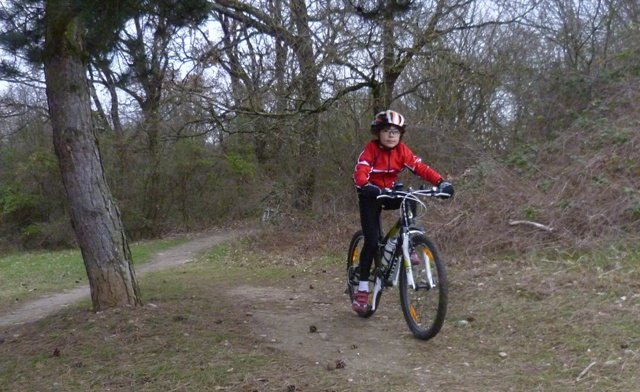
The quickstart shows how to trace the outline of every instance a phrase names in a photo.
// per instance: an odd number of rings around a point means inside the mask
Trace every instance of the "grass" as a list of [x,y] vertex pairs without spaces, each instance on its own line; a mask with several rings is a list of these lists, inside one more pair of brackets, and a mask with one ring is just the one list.
[[[484,349],[485,362],[491,360],[500,369],[495,372],[511,384],[520,386],[518,390],[570,391],[577,390],[637,390],[640,385],[640,336],[637,331],[637,322],[640,317],[640,294],[639,275],[640,254],[637,250],[611,247],[572,258],[538,258],[535,254],[520,262],[506,261],[493,263],[468,270],[454,269],[452,292],[462,294],[450,313],[450,318],[457,319],[473,318],[472,328],[461,332],[459,344],[468,346],[473,350]],[[507,359],[500,358],[497,352],[507,352]],[[472,284],[473,289],[463,288],[462,284]],[[580,376],[591,363],[595,364]]]
[[[33,252],[17,253],[0,258],[0,305],[0,309],[50,293],[75,287],[87,283],[86,271],[79,250],[63,250],[51,252]],[[154,253],[185,242],[185,239],[167,239],[134,243],[130,245],[134,265],[139,265],[148,262]]]
[[171,390],[263,390],[268,385],[269,390],[289,390],[288,372],[293,370],[283,355],[262,346],[247,324],[247,315],[234,303],[212,302],[212,298],[220,298],[231,282],[242,279],[243,284],[275,284],[292,270],[285,265],[269,265],[264,261],[254,262],[264,255],[249,251],[241,252],[227,245],[219,245],[197,261],[175,269],[149,273],[139,280],[147,306],[136,309],[116,309],[94,314],[78,309],[89,308],[88,302],[42,321],[27,326],[0,347],[0,390],[45,390],[52,389],[69,391],[138,390],[144,391]]
[[[382,310],[366,323],[348,313],[342,291],[343,255],[328,252],[320,246],[309,246],[316,236],[292,232],[286,244],[272,245],[275,236],[266,235],[216,247],[196,261],[177,268],[147,274],[139,280],[146,305],[137,309],[115,309],[96,314],[88,312],[88,302],[41,321],[3,332],[6,341],[0,345],[0,390],[122,391],[126,390],[297,391],[439,390],[472,391],[631,391],[640,389],[640,337],[636,324],[640,318],[640,248],[613,246],[588,253],[523,255],[520,259],[464,260],[449,264],[450,299],[446,325],[435,339],[424,343],[410,337],[398,307],[396,292],[384,294]],[[326,315],[338,325],[334,331],[319,313],[309,318],[330,336],[318,346],[303,345],[287,349],[283,344],[271,344],[259,335],[279,332],[257,322],[252,312],[261,310],[273,316],[285,314],[276,328],[284,329],[305,313],[305,308],[289,308],[289,296],[302,295],[312,282],[315,287],[311,297],[329,307]],[[389,353],[399,349],[400,372],[390,372],[384,366],[360,369],[355,362],[364,358],[348,359],[346,369],[331,371],[313,360],[314,349],[347,358],[356,342],[364,354],[367,345],[375,345],[369,355],[384,364]],[[276,300],[253,308],[229,292],[242,285],[285,293],[284,301]],[[341,340],[359,328],[364,339],[372,333],[374,342]],[[458,325],[458,320],[470,320],[469,324]]]

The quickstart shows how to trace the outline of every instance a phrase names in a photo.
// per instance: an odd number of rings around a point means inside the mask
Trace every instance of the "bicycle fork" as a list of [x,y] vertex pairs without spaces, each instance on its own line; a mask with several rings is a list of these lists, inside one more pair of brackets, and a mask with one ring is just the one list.
[[382,279],[378,276],[376,276],[375,282],[374,284],[372,301],[371,305],[372,307],[372,311],[376,311],[376,305],[378,302],[377,300],[378,296],[382,290],[383,286],[382,285]]
[[[410,256],[409,247],[410,238],[409,233],[402,233],[402,260],[395,261],[403,263],[407,279],[408,286],[415,290],[417,289],[414,278]],[[435,285],[431,269],[431,263],[427,254],[423,255],[428,259],[420,261],[425,263],[426,282],[428,286],[427,289],[429,290],[435,287]],[[377,301],[377,297],[383,288],[382,279],[378,275],[375,280],[373,291],[372,310],[375,310]],[[392,286],[397,286],[399,278],[400,268],[395,268],[394,274],[391,278]]]
[[[408,284],[411,288],[415,289],[416,287],[412,271],[409,250],[409,233],[402,233],[402,257],[398,260],[394,261],[403,263],[407,279]],[[398,265],[394,270],[390,280],[393,287],[397,286],[401,269]],[[376,286],[374,286],[374,291],[378,284],[378,281],[376,281]]]
[[[412,268],[409,249],[409,233],[403,233],[402,249],[403,257],[403,264],[405,267],[407,278],[408,286],[415,290],[417,287],[415,283]],[[419,261],[424,262],[425,266],[427,289],[429,290],[435,287],[435,285],[431,269],[431,263],[428,255],[426,254],[421,255],[427,259]],[[398,273],[394,278],[394,286],[396,284]]]
[[408,286],[413,289],[417,289],[415,283],[412,270],[409,249],[409,234],[406,232],[402,232],[402,240],[403,238],[402,244],[403,264],[405,268]]

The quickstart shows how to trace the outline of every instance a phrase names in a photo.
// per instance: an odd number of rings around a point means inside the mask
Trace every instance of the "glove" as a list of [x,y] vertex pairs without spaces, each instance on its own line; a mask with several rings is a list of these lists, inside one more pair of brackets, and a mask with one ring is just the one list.
[[361,187],[361,192],[366,195],[373,197],[378,197],[381,193],[381,189],[377,186],[373,184],[368,183]]
[[448,197],[453,197],[454,193],[454,189],[452,184],[446,181],[441,181],[438,185],[437,189],[439,193],[445,193],[449,195]]

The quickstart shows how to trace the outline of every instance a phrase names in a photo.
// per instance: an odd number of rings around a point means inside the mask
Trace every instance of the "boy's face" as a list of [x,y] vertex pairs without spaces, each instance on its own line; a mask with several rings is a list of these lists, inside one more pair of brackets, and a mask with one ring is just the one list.
[[400,140],[401,132],[396,126],[391,126],[384,129],[379,132],[379,140],[381,144],[385,147],[389,148],[393,148],[398,145]]

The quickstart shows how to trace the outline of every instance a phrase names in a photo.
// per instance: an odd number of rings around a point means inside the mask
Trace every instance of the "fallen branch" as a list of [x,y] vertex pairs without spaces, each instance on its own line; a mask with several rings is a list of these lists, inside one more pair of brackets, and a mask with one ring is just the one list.
[[576,382],[579,382],[589,371],[596,363],[595,361],[591,363],[578,375],[577,379],[576,377]]
[[554,228],[551,227],[537,222],[530,221],[516,220],[511,220],[513,221],[509,221],[509,225],[513,226],[518,225],[527,225],[532,226],[539,229],[544,230],[548,232],[554,232]]

